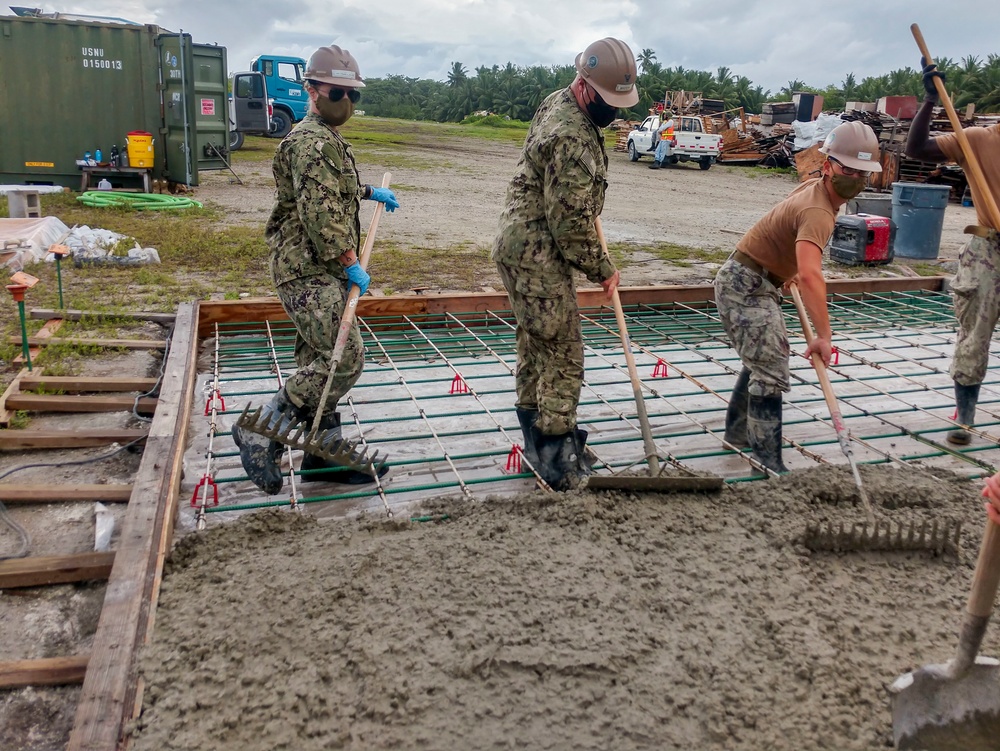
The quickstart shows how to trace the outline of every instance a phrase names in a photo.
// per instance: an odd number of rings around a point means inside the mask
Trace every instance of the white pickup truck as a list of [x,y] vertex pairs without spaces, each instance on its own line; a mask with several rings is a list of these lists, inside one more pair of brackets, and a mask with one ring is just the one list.
[[[678,142],[672,149],[668,160],[672,163],[691,161],[698,161],[701,170],[709,169],[721,152],[722,139],[720,135],[705,133],[701,118],[690,116],[675,116],[674,138]],[[630,160],[636,162],[644,155],[653,156],[651,148],[656,131],[660,124],[660,116],[651,115],[629,133],[627,147]]]

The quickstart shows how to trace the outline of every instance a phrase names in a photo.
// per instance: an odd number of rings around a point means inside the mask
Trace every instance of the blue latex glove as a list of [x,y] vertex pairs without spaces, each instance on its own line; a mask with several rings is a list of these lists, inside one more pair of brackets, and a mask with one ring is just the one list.
[[364,295],[369,286],[371,278],[369,274],[362,268],[359,261],[355,261],[352,265],[346,267],[346,271],[349,282],[358,286],[360,290],[360,295]]
[[370,198],[372,200],[378,201],[384,204],[387,212],[392,212],[400,206],[394,194],[390,189],[381,187],[373,187]]

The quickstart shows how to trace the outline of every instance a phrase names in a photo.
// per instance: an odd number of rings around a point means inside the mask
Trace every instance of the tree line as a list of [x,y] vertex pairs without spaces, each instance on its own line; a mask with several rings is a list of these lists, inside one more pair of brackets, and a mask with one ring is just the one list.
[[[481,66],[470,72],[461,62],[453,62],[445,81],[412,78],[399,75],[367,79],[362,108],[372,116],[457,123],[476,112],[486,111],[515,120],[528,121],[547,95],[568,85],[577,74],[574,65],[520,67],[509,62],[504,66]],[[799,80],[791,80],[777,92],[772,92],[723,66],[714,72],[660,66],[653,49],[644,49],[637,58],[639,103],[622,116],[634,120],[643,119],[655,102],[662,101],[666,91],[702,92],[705,98],[723,100],[726,109],[744,108],[748,114],[759,114],[764,102],[789,101],[795,92],[809,92],[824,96],[824,110],[842,110],[848,101],[873,102],[884,96],[899,95],[923,96],[921,71],[907,67],[879,76],[870,76],[858,81],[852,72],[839,83],[816,89]],[[947,77],[947,88],[957,108],[973,103],[979,113],[1000,112],[1000,54],[991,54],[984,60],[972,55],[955,61],[946,57],[937,63]]]

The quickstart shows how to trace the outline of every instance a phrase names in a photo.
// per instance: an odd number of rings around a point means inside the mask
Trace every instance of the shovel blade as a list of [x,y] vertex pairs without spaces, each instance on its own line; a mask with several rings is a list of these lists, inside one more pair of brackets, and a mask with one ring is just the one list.
[[1000,660],[979,656],[967,672],[957,677],[949,677],[949,665],[931,665],[901,676],[890,686],[894,743],[897,749],[918,749],[926,751],[995,751],[1000,745]]

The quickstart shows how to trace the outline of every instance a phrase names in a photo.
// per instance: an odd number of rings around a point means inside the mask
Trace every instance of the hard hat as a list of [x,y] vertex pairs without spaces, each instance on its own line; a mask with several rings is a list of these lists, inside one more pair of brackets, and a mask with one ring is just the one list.
[[819,151],[835,159],[846,167],[867,172],[881,173],[882,169],[879,161],[880,149],[878,139],[871,127],[859,121],[844,122],[832,130],[827,136]]
[[576,57],[575,66],[581,77],[597,90],[601,97],[609,106],[626,108],[631,107],[638,103],[639,99],[635,84],[637,71],[635,59],[629,47],[622,41],[610,37],[592,43]]
[[358,63],[350,52],[335,45],[319,47],[309,59],[304,75],[305,79],[322,82],[345,88],[357,88],[366,87],[360,74]]

